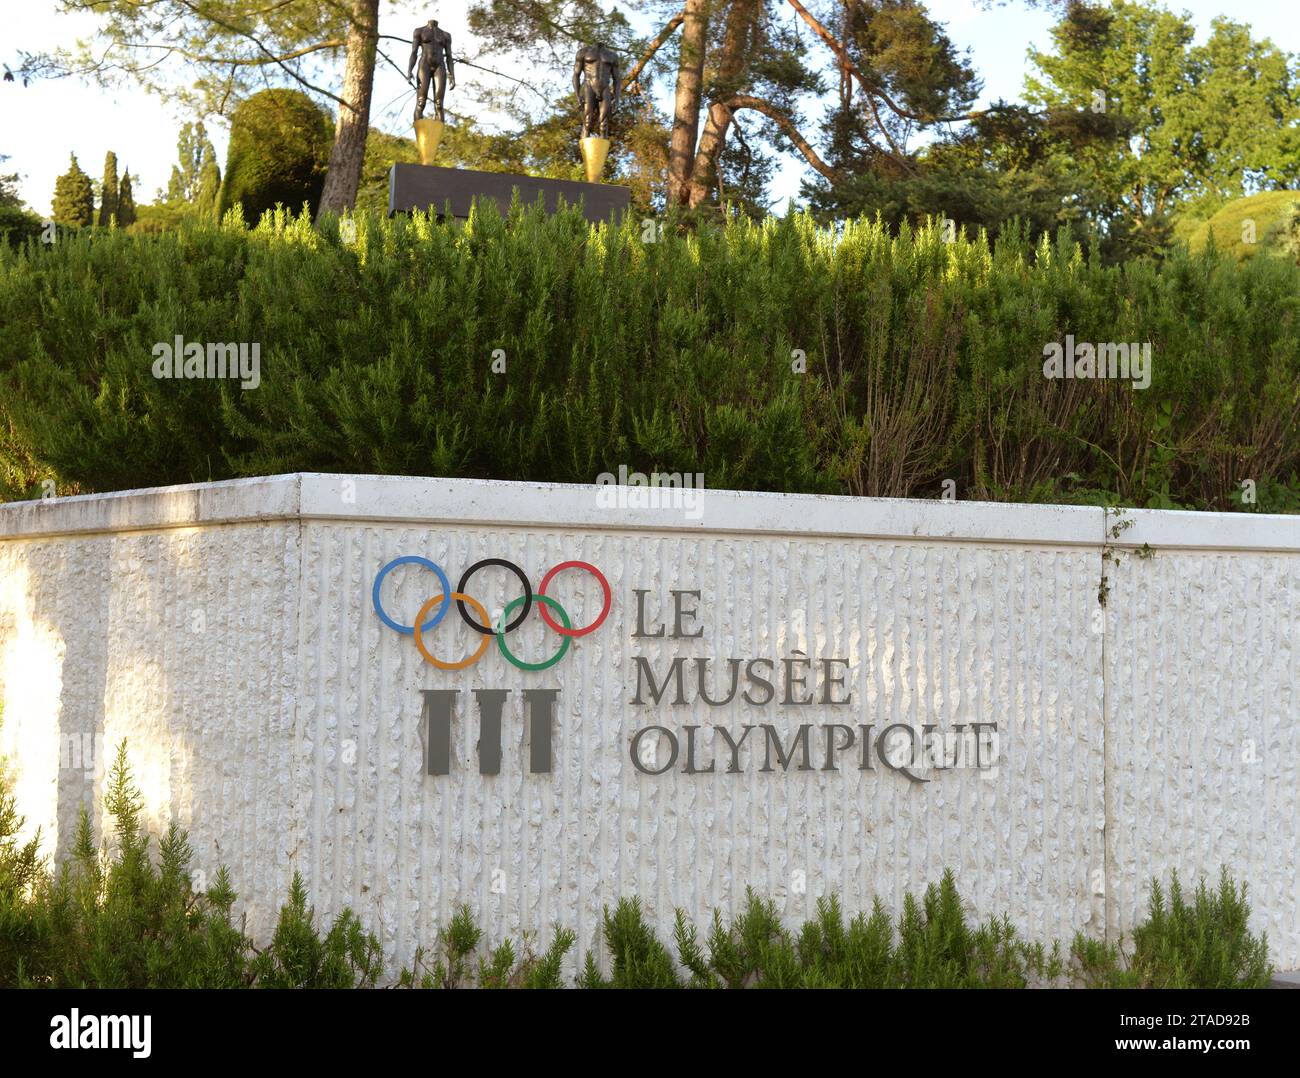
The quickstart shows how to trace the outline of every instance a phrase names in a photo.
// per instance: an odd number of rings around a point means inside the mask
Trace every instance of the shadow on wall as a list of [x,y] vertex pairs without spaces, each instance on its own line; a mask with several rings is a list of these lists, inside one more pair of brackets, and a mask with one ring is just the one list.
[[[40,544],[14,543],[0,549],[0,754],[6,763],[6,774],[20,814],[25,818],[22,837],[25,841],[39,830],[59,855],[71,842],[75,816],[69,821],[62,810],[65,793],[81,797],[87,762],[93,782],[94,757],[86,761],[78,751],[76,772],[71,775],[64,749],[72,747],[72,739],[64,737],[62,708],[66,647],[63,620],[51,605],[58,601],[53,594],[41,595],[40,574],[30,567],[54,552]],[[93,664],[84,664],[77,673],[84,678],[93,668]],[[86,609],[87,621],[101,611]],[[79,789],[68,790],[74,780]]]
[[47,542],[16,541],[0,547],[0,746],[27,835],[40,829],[57,862],[67,856],[73,845],[80,809],[87,806],[97,834],[101,833],[105,771],[118,741],[128,738],[136,779],[143,796],[143,819],[154,834],[161,833],[175,814],[170,795],[172,761],[178,751],[187,758],[180,731],[168,731],[165,714],[169,686],[157,636],[166,630],[167,597],[179,594],[170,558],[159,559],[158,536],[93,537]]

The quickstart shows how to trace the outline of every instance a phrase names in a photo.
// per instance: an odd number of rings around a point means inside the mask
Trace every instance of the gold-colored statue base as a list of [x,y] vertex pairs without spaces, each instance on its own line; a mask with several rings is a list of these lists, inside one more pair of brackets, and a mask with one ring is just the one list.
[[444,131],[444,122],[435,119],[421,118],[414,121],[416,139],[421,165],[433,165]]
[[599,182],[611,144],[610,139],[594,136],[579,139],[586,172],[587,181],[591,183]]

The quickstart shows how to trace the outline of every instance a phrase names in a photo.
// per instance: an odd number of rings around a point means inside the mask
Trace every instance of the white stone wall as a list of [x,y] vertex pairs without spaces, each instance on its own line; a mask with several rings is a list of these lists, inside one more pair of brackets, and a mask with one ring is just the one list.
[[[543,944],[557,921],[576,929],[580,952],[598,947],[600,908],[638,894],[667,936],[677,905],[702,926],[713,906],[734,909],[750,884],[796,922],[832,891],[854,912],[879,895],[892,910],[951,866],[975,915],[1006,914],[1038,940],[1126,933],[1143,910],[1151,877],[1215,875],[1223,863],[1250,883],[1256,921],[1284,969],[1300,966],[1300,898],[1295,865],[1300,835],[1300,518],[1137,512],[1116,541],[1106,609],[1096,601],[1108,524],[1100,509],[706,493],[699,510],[603,508],[596,488],[443,480],[305,475],[0,506],[0,737],[30,826],[42,825],[52,847],[66,849],[81,803],[99,803],[103,777],[70,749],[127,740],[154,827],[175,819],[190,830],[200,871],[228,864],[256,931],[268,932],[292,871],[301,871],[323,916],[350,904],[380,934],[391,962],[402,963],[467,901],[492,939],[528,930]],[[459,672],[436,670],[372,612],[370,586],[383,563],[409,553],[435,560],[452,580],[480,558],[507,557],[524,567],[535,589],[551,565],[580,558],[604,570],[615,598],[609,619],[548,671],[518,671],[491,644],[480,663]],[[849,658],[852,706],[634,706],[637,655],[661,670],[674,656],[781,660],[796,653]],[[923,785],[881,767],[859,771],[856,745],[826,772],[820,724],[956,724],[998,723],[998,768],[928,771]],[[788,734],[811,722],[814,771],[760,772],[747,743],[742,774],[728,774],[721,744],[716,773],[645,775],[631,765],[629,739],[642,726],[700,727],[703,767],[709,727],[767,723]],[[635,639],[637,588],[659,616],[672,588],[700,590],[700,640]],[[426,776],[420,690],[458,689],[450,775]],[[520,689],[558,687],[552,773],[530,774]],[[473,689],[507,689],[500,774],[479,775]],[[439,589],[431,573],[414,566],[395,571],[383,590],[387,609],[405,623]],[[574,571],[552,585],[577,623],[591,620],[601,597],[591,579]],[[427,643],[448,659],[478,642],[452,610]],[[510,640],[522,657],[549,656],[559,641],[534,615]],[[466,586],[493,611],[518,590],[510,574],[493,568]]]

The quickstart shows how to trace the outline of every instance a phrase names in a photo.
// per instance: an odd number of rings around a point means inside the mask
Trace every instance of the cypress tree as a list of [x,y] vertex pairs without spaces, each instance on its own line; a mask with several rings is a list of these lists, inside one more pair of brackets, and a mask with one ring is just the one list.
[[116,213],[118,227],[126,228],[137,220],[136,207],[134,203],[132,181],[128,170],[124,170],[118,195],[118,203]]
[[57,223],[72,227],[85,227],[94,223],[94,197],[93,186],[89,176],[81,169],[73,153],[69,171],[57,179],[52,207],[52,218]]
[[118,216],[119,206],[119,185],[116,153],[110,150],[106,155],[101,192],[101,204],[98,221],[100,227],[107,227]]

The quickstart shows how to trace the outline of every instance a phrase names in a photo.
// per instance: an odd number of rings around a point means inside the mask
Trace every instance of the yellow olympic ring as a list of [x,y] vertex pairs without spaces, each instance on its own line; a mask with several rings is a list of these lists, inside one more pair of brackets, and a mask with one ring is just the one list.
[[[458,662],[445,662],[436,658],[427,649],[422,639],[421,626],[430,610],[444,598],[441,593],[430,598],[420,610],[413,627],[415,642],[419,651],[426,661],[442,670],[458,670],[470,666],[480,658],[493,638],[491,635],[483,635],[477,649],[468,657]],[[469,604],[482,618],[481,624],[486,625],[490,624],[489,614],[477,600],[461,592],[452,592],[451,599]]]

